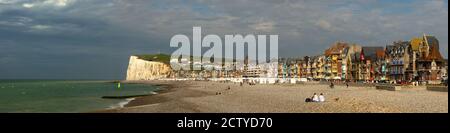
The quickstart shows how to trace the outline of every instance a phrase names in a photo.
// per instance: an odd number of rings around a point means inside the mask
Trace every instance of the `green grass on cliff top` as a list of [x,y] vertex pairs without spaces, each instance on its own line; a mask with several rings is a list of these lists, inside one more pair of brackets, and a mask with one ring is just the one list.
[[171,59],[170,55],[162,54],[143,54],[139,55],[135,55],[140,59],[150,61],[161,62],[167,64],[171,63],[170,62],[170,57]]
[[[141,54],[139,55],[134,55],[136,56],[140,59],[150,61],[161,62],[166,64],[170,64],[170,60],[171,56],[166,54]],[[223,59],[217,58],[214,60],[221,60]],[[189,58],[196,58],[198,57],[194,57],[192,56]],[[229,61],[231,60],[225,59]]]

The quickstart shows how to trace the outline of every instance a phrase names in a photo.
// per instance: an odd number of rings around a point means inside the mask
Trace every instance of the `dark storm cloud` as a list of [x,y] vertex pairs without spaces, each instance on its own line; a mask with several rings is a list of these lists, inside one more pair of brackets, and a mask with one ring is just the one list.
[[408,40],[424,33],[435,35],[440,41],[442,54],[448,58],[448,1],[438,0],[416,1],[357,0],[226,0],[54,0],[0,0],[0,78],[85,78],[118,79],[124,78],[129,55],[136,54],[161,52],[170,53],[174,50],[168,47],[169,39],[176,34],[192,34],[192,26],[201,26],[204,34],[217,34],[221,36],[228,34],[278,34],[280,38],[280,56],[294,56],[315,55],[322,52],[328,46],[336,41],[345,41],[370,46],[383,46],[397,40]]

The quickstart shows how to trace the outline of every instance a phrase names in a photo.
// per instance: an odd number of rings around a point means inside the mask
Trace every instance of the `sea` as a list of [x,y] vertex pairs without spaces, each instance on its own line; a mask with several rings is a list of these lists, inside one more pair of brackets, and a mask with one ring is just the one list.
[[121,108],[134,98],[122,99],[104,99],[103,96],[119,96],[140,95],[155,94],[155,91],[159,90],[159,87],[147,84],[136,84],[126,83],[119,84],[111,81],[73,80],[0,80],[0,113],[78,113],[89,112],[107,109]]

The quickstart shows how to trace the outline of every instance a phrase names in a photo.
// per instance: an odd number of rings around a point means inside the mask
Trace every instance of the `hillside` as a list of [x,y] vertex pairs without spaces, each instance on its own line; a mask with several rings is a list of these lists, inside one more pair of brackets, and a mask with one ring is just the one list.
[[150,61],[163,62],[161,63],[169,64],[170,62],[170,55],[162,54],[142,54],[140,55],[134,55],[136,56],[140,59]]

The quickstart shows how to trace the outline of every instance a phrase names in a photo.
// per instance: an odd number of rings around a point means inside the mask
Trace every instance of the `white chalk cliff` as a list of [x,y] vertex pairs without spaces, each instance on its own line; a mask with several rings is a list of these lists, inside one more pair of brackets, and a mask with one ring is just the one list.
[[153,80],[158,79],[165,78],[170,74],[171,70],[170,66],[161,62],[149,61],[140,59],[136,56],[130,56],[129,65],[128,64],[127,75],[126,80]]

